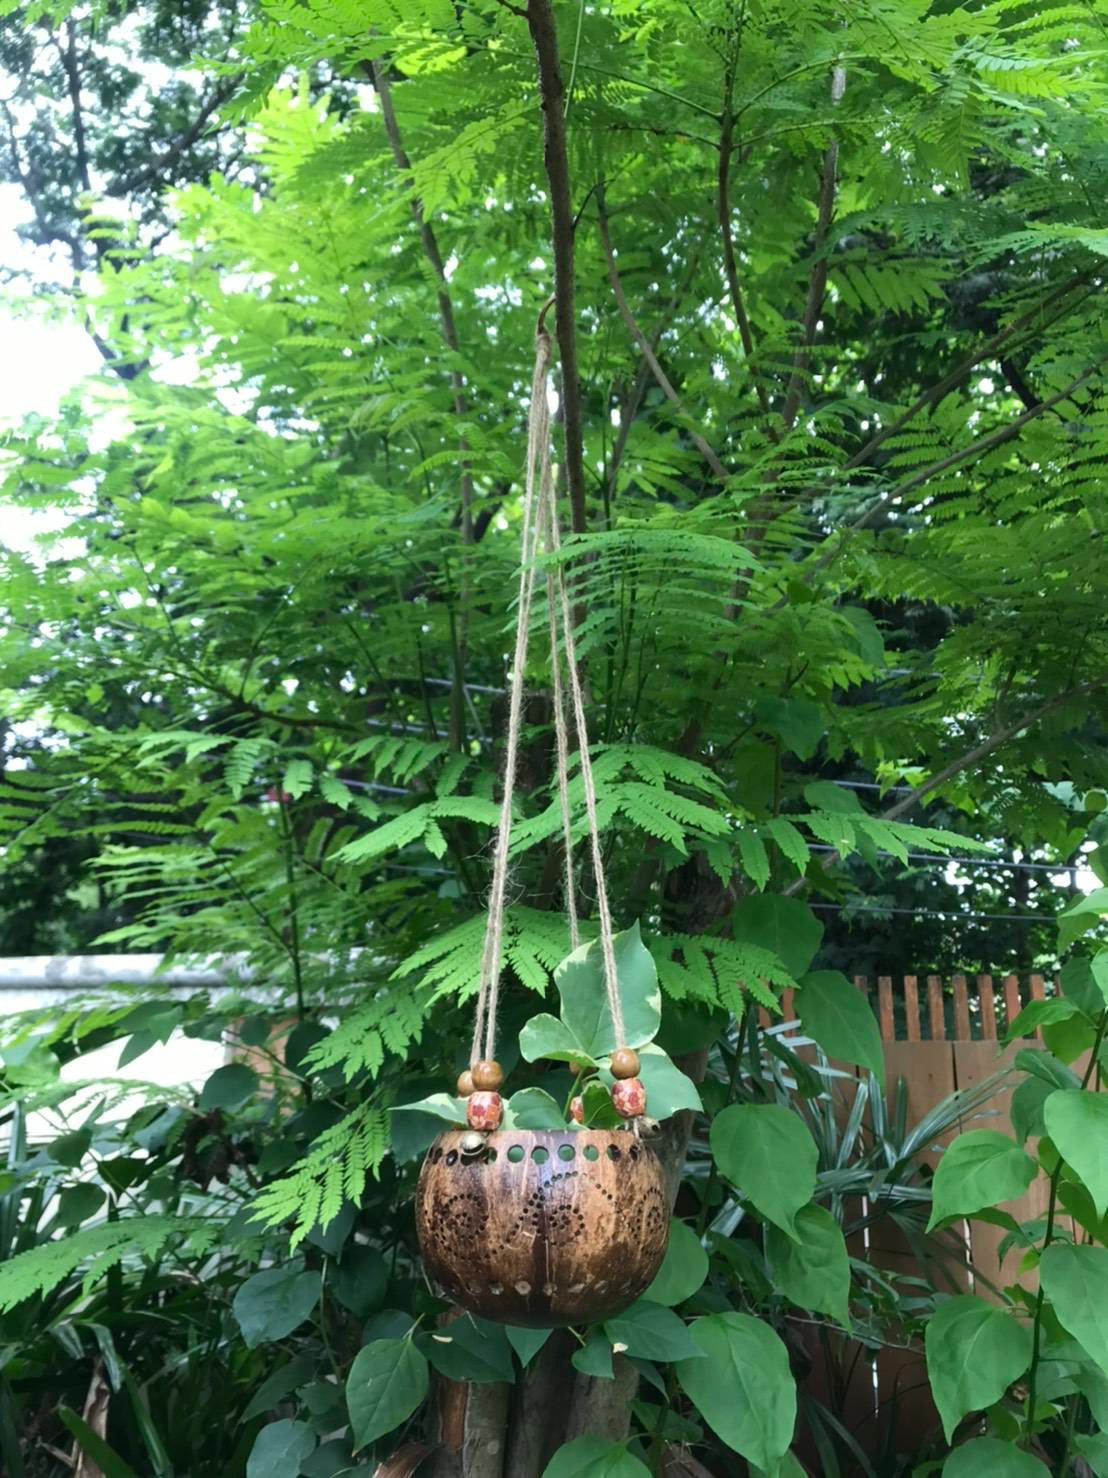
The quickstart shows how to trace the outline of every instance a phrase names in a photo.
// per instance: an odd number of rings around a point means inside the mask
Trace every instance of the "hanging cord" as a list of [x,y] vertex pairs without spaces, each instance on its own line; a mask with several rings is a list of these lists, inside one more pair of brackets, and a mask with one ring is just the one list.
[[[571,949],[576,950],[580,943],[573,864],[573,846],[568,787],[568,738],[565,696],[562,682],[558,632],[558,601],[554,566],[551,561],[546,568],[546,587],[550,643],[558,786],[562,820],[565,875],[564,888],[564,902],[569,924]],[[558,547],[556,497],[550,496],[545,502],[546,517],[543,521],[542,533],[546,555],[552,555]]]
[[539,319],[530,406],[515,649],[512,668],[501,809],[489,896],[489,907],[470,1061],[494,1058],[497,1008],[502,959],[512,814],[521,726],[524,679],[539,543],[550,557],[546,577],[553,685],[558,784],[566,867],[565,902],[574,949],[579,943],[574,884],[568,778],[568,733],[558,637],[559,613],[566,670],[577,740],[591,847],[605,985],[617,1048],[624,1045],[625,1035],[597,809],[596,792],[589,749],[585,708],[563,561],[556,558],[560,545],[550,447],[550,422],[546,382],[553,344]]
[[540,482],[549,468],[549,408],[545,386],[552,346],[550,338],[541,327],[537,335],[528,429],[526,476],[521,541],[521,561],[517,602],[517,627],[511,677],[502,802],[494,859],[470,1064],[480,1059],[484,1036],[484,1057],[494,1058],[495,1028],[501,963],[511,826],[522,713],[524,677],[534,586],[539,521],[535,485],[536,463],[540,470]]
[[[607,995],[617,1049],[625,1046],[625,1030],[618,988],[618,975],[614,946],[614,933],[609,906],[597,809],[596,793],[589,746],[583,691],[577,658],[571,608],[566,583],[564,561],[553,560],[559,600],[566,667],[577,736],[579,757],[591,846],[600,938]],[[561,546],[555,501],[552,495],[548,500],[546,527],[550,555],[557,555]],[[568,798],[564,800],[566,825],[568,829]],[[572,873],[567,861],[567,883],[572,884]],[[559,776],[561,789],[568,784],[563,775]],[[549,459],[549,450],[545,447],[544,453]]]

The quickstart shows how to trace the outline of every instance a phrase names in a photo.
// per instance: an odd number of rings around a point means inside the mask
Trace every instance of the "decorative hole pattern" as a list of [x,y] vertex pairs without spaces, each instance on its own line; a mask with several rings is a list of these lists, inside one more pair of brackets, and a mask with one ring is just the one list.
[[446,1131],[425,1155],[416,1205],[417,1227],[429,1278],[447,1297],[473,1312],[512,1324],[554,1325],[604,1319],[633,1301],[647,1287],[662,1258],[669,1224],[668,1205],[656,1157],[630,1135],[601,1131],[495,1131],[479,1153],[458,1154],[464,1130]]

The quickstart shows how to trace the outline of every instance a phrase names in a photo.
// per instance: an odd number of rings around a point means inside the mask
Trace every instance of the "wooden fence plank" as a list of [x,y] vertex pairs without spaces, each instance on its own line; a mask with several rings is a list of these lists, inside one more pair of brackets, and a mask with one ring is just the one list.
[[976,978],[980,1004],[982,1035],[984,1040],[995,1040],[997,1035],[995,999],[991,974],[979,974]]
[[[881,1347],[875,1361],[880,1431],[896,1426],[892,1445],[898,1450],[915,1450],[938,1428],[938,1417],[930,1395],[923,1350]],[[891,1098],[899,1078],[903,1078],[907,1095],[908,1123],[912,1124],[956,1087],[951,1043],[944,1040],[940,1014],[938,1040],[884,1043],[888,1090]],[[912,1247],[891,1218],[881,1218],[870,1228],[868,1257],[875,1267],[907,1277],[919,1276],[919,1263]],[[936,1275],[945,1274],[948,1291],[959,1294],[969,1289],[969,1272],[952,1241],[949,1258],[936,1268]],[[871,1452],[876,1450],[876,1433],[864,1425],[857,1430],[860,1442]],[[934,1167],[939,1156],[932,1152],[923,1157]],[[931,979],[929,983],[929,1001],[934,1012]]]
[[1003,988],[1005,1007],[1005,1029],[1009,1028],[1021,1009],[1020,990],[1018,976],[1014,974],[1008,974],[1003,977]]
[[934,975],[929,975],[927,984],[931,1039],[935,1041],[941,1041],[945,1039],[945,1010],[943,998],[941,977]]
[[913,975],[905,975],[904,980],[904,990],[906,1035],[908,1041],[920,1041],[920,1019],[917,977]]
[[882,1039],[887,1042],[893,1042],[896,1038],[891,976],[879,976],[878,981],[879,1017],[880,1032]]
[[966,978],[961,974],[956,974],[952,978],[954,1009],[955,1040],[972,1041],[972,1033],[970,1024],[969,1007]]

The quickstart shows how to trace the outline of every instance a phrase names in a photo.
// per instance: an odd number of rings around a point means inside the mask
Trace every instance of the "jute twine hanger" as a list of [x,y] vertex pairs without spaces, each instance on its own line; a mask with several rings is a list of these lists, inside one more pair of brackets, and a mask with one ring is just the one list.
[[591,850],[605,986],[617,1049],[626,1049],[624,1024],[619,994],[613,930],[598,822],[596,792],[590,755],[584,698],[563,561],[554,559],[561,547],[550,447],[550,415],[546,383],[554,346],[543,324],[549,301],[540,314],[537,327],[528,429],[516,627],[503,777],[503,795],[493,863],[480,983],[470,1057],[471,1067],[495,1060],[497,1008],[502,961],[514,793],[520,741],[525,666],[528,649],[536,576],[536,563],[540,549],[548,556],[545,575],[552,677],[557,778],[562,824],[565,870],[565,904],[573,949],[579,946],[580,934],[575,897],[568,771],[569,735],[562,672],[563,659],[578,750]]

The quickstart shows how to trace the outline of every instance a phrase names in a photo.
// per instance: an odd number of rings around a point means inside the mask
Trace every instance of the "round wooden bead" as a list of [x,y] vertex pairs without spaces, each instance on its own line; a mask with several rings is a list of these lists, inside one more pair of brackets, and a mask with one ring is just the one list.
[[571,1100],[569,1109],[570,1117],[573,1121],[580,1124],[584,1124],[585,1118],[583,1099],[581,1096],[574,1096]]
[[495,1092],[502,1085],[504,1078],[503,1070],[497,1060],[483,1059],[475,1063],[470,1070],[475,1087],[479,1090]]
[[483,1131],[494,1131],[500,1124],[502,1113],[502,1101],[498,1093],[478,1090],[469,1096],[466,1103],[467,1121],[471,1129]]
[[467,1068],[458,1076],[456,1088],[458,1097],[467,1098],[475,1091],[476,1085],[471,1071]]
[[640,1079],[636,1077],[616,1081],[611,1088],[612,1101],[617,1111],[622,1117],[630,1119],[642,1115],[645,1111],[647,1099],[645,1088]]
[[640,1070],[640,1060],[637,1052],[629,1048],[619,1048],[611,1054],[610,1069],[614,1077],[621,1080],[637,1077]]

